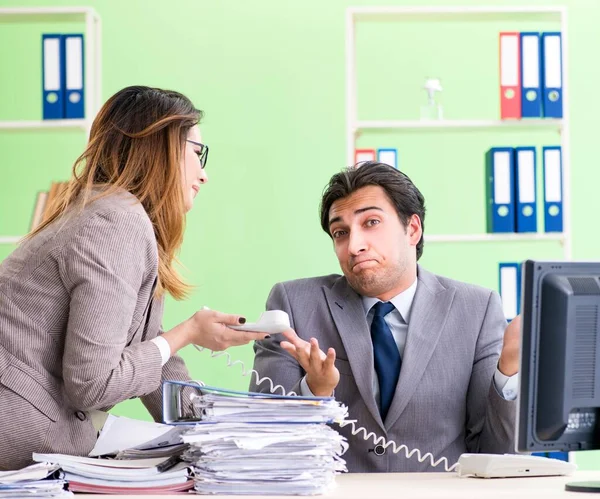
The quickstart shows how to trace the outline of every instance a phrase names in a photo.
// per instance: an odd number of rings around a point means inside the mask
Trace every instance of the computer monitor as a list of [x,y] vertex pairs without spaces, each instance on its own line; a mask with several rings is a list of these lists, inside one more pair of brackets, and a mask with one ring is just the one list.
[[[517,452],[527,452],[560,450],[567,451],[600,449],[598,425],[600,402],[600,262],[544,262],[527,260],[522,265],[522,330],[517,432]],[[568,490],[592,490],[594,485],[587,483],[583,489],[574,484],[568,484]],[[597,486],[600,493],[600,481]]]

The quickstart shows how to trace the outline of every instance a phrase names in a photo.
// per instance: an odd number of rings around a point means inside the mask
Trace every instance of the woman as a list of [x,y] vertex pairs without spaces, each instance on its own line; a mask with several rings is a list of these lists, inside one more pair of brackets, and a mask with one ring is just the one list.
[[186,97],[176,92],[139,86],[122,89],[107,101],[94,121],[87,148],[74,165],[74,174],[65,193],[54,204],[45,220],[0,266],[0,469],[17,469],[30,463],[32,451],[87,455],[96,442],[97,432],[91,416],[131,397],[140,397],[156,421],[161,419],[161,380],[190,378],[183,362],[175,353],[186,345],[197,344],[215,351],[265,338],[265,334],[240,332],[226,327],[246,322],[242,317],[204,310],[167,332],[161,332],[164,294],[183,300],[189,288],[174,269],[175,256],[182,243],[186,212],[191,209],[198,191],[208,180],[205,170],[208,148],[202,144],[198,124],[202,115]]

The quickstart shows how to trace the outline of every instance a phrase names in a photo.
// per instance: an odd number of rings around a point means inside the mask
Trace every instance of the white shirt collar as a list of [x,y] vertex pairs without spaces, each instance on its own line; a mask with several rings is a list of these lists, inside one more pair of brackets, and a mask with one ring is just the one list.
[[[395,296],[389,300],[400,313],[405,322],[408,324],[410,319],[410,314],[416,291],[417,288],[418,278],[416,278],[412,285],[404,291]],[[373,306],[381,300],[375,297],[368,297],[362,296],[362,301],[365,314],[367,315]]]

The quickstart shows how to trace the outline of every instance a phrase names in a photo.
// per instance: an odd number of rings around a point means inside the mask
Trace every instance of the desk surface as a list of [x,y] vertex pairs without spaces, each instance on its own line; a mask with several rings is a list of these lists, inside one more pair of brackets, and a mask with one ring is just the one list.
[[[565,491],[564,485],[568,482],[596,480],[600,482],[600,472],[577,472],[573,475],[564,477],[533,477],[506,479],[492,479],[460,478],[454,473],[401,473],[379,474],[344,474],[336,477],[337,488],[321,496],[304,496],[309,497],[339,499],[402,499],[419,498],[462,499],[469,498],[486,499],[507,498],[511,499],[524,498],[529,499],[563,497],[573,499],[588,497],[600,498],[600,494],[589,494],[569,492]],[[248,496],[212,495],[216,499],[288,499],[294,496]],[[122,496],[87,494],[76,494],[76,499],[87,497],[95,499],[122,499]],[[155,499],[157,496],[130,496],[131,497]],[[182,495],[173,495],[169,497],[181,499]]]

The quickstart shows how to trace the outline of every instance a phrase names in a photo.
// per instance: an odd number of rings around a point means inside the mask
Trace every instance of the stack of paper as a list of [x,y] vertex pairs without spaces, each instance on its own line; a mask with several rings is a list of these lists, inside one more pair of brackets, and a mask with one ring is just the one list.
[[324,423],[344,420],[348,410],[333,398],[304,397],[261,394],[223,390],[210,387],[202,387],[202,394],[194,397],[192,402],[202,421],[217,422],[241,421],[248,422],[271,422]]
[[340,457],[347,449],[346,439],[326,424],[335,421],[341,421],[347,416],[347,409],[333,398],[295,397],[228,391],[210,387],[202,387],[192,399],[196,414],[200,414],[201,421],[181,437],[190,446],[182,457],[194,465],[194,487],[199,494],[298,494],[305,495],[322,493],[334,486],[336,474],[346,470],[345,461]]
[[59,454],[39,454],[33,453],[34,461],[55,463],[64,471],[64,477],[68,481],[70,490],[74,492],[88,492],[116,494],[121,493],[150,493],[183,491],[191,489],[193,485],[190,475],[189,465],[179,461],[179,457],[163,458],[119,460],[82,457]]
[[0,472],[0,498],[19,498],[23,497],[48,498],[58,498],[73,497],[72,493],[66,490],[66,481],[60,478],[61,474],[58,466],[44,462],[34,464],[19,470]]

